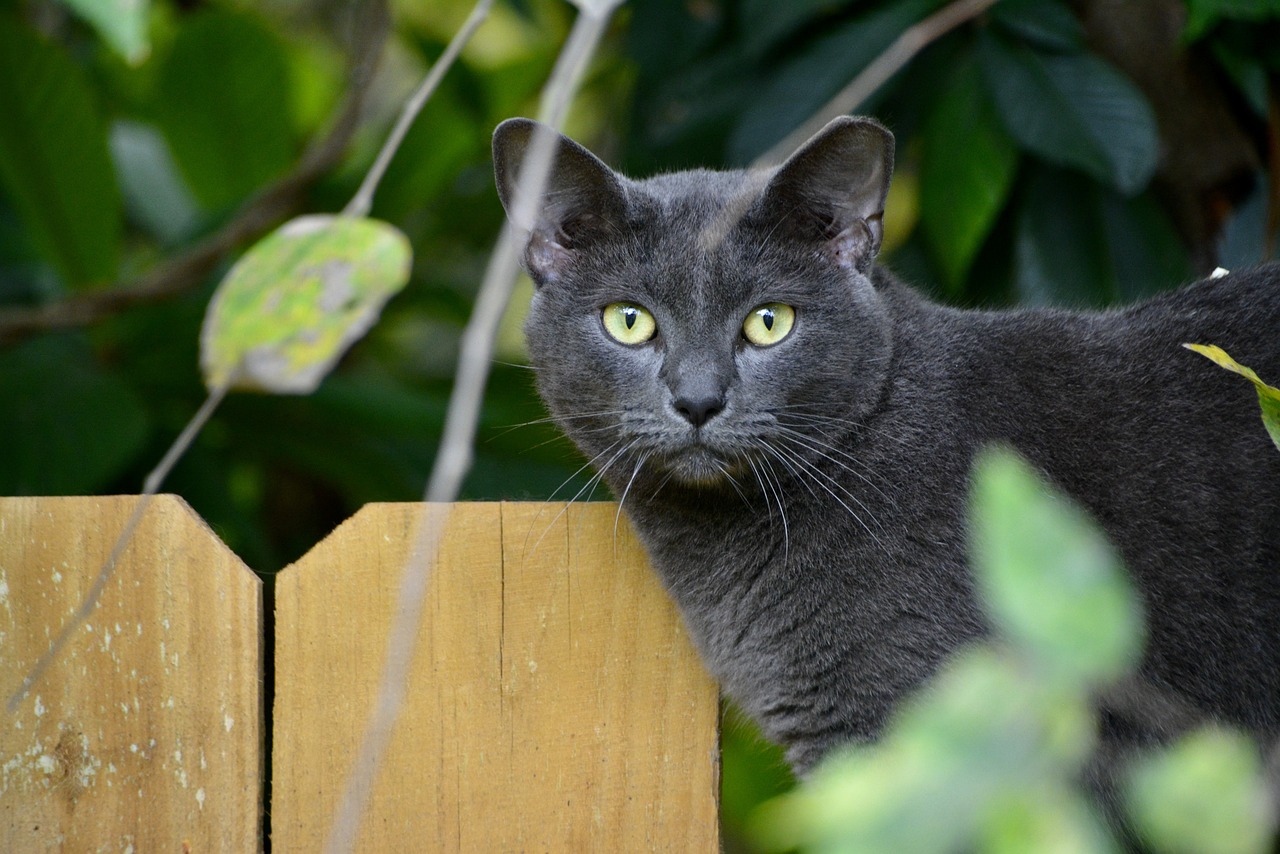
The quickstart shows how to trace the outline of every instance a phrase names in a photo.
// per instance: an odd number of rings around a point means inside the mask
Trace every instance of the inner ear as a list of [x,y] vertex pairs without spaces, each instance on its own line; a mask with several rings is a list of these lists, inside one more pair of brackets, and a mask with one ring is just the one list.
[[777,230],[794,240],[819,245],[836,264],[865,271],[878,253],[883,235],[882,217],[893,168],[893,134],[871,118],[838,117],[798,149],[771,177],[752,215],[765,228]]
[[[505,121],[496,128],[493,137],[493,153],[498,194],[513,225],[527,237],[522,263],[538,285],[560,278],[574,262],[579,251],[617,231],[625,220],[625,191],[623,179],[584,147],[544,125],[529,119],[518,118]],[[552,162],[541,197],[536,204],[526,205],[516,196],[521,190],[519,179],[526,158],[535,151],[538,138],[548,140]]]

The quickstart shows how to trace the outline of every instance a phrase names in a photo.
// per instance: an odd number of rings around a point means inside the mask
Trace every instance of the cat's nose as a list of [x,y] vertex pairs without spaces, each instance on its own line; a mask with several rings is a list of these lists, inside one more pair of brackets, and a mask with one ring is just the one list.
[[673,401],[673,406],[677,412],[696,428],[700,428],[708,421],[724,409],[725,402],[722,395],[703,395],[701,396],[682,396]]

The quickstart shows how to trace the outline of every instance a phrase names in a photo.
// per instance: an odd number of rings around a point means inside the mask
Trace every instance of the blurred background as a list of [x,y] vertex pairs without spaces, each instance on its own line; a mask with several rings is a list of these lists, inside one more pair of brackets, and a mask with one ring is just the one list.
[[[199,325],[215,283],[251,240],[294,213],[338,211],[355,192],[398,110],[471,9],[468,0],[214,2],[210,0],[0,0],[0,495],[133,493],[205,397],[198,368]],[[1002,0],[988,11],[926,46],[863,106],[897,134],[897,172],[886,216],[885,264],[936,298],[959,305],[1051,304],[1102,307],[1176,286],[1215,268],[1251,265],[1274,255],[1280,216],[1280,14],[1274,4],[1236,0]],[[267,583],[363,503],[419,499],[438,443],[460,335],[503,217],[490,178],[489,133],[505,116],[537,114],[537,97],[576,12],[563,0],[501,0],[412,128],[375,198],[373,214],[404,230],[416,250],[411,282],[317,392],[307,397],[230,396],[164,486],[183,497]],[[570,116],[568,131],[618,168],[636,175],[691,166],[745,166],[805,120],[910,27],[947,4],[934,0],[634,0],[621,7]],[[585,482],[577,453],[545,423],[524,359],[519,325],[530,287],[523,283],[504,323],[465,499],[568,500]],[[792,784],[780,759],[730,710],[726,714],[723,799],[728,849],[747,850],[739,829],[754,803]]]

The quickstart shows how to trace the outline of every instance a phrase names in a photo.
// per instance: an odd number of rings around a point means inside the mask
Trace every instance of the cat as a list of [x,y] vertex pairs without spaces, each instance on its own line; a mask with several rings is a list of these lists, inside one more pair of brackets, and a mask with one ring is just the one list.
[[[517,216],[515,179],[538,123],[512,118],[495,129],[493,146],[498,194],[523,239],[522,263],[536,285],[525,329],[529,355],[545,405],[622,503],[712,674],[803,775],[836,746],[876,738],[897,703],[961,646],[990,633],[969,572],[965,517],[971,461],[990,442],[1013,447],[1092,514],[1116,544],[1141,593],[1149,628],[1141,674],[1147,685],[1210,718],[1241,726],[1267,740],[1280,735],[1280,456],[1263,429],[1253,386],[1179,346],[1185,342],[1217,344],[1265,377],[1280,378],[1280,264],[1206,280],[1127,308],[1091,313],[1049,309],[961,310],[932,303],[875,264],[894,156],[894,136],[871,118],[837,118],[773,171],[694,170],[631,181],[568,138],[554,134],[555,163],[533,218]],[[1104,710],[1105,737],[1136,743],[1161,736],[1160,725],[1116,707]]]

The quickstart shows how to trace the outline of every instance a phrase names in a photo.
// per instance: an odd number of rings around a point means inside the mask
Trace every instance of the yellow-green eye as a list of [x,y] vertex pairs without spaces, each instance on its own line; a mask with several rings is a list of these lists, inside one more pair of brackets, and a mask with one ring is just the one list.
[[651,339],[656,334],[656,322],[651,314],[641,306],[630,303],[612,303],[604,308],[602,315],[603,326],[610,336],[621,343],[631,345],[641,344]]
[[750,343],[761,347],[770,346],[778,343],[787,337],[793,326],[795,318],[795,310],[790,306],[779,303],[769,303],[757,307],[748,314],[743,325],[743,334]]

